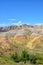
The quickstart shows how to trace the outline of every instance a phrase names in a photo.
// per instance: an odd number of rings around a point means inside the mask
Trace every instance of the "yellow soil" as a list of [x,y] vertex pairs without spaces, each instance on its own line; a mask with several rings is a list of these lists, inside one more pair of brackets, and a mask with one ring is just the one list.
[[33,46],[33,42],[41,37],[42,36],[38,36],[36,37],[35,37],[27,43],[27,48],[32,49],[33,49],[32,44]]

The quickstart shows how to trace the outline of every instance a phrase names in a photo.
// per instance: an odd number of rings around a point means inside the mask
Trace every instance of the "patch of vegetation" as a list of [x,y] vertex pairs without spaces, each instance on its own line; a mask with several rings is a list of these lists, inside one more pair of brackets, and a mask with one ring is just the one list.
[[43,53],[36,53],[37,61],[38,64],[43,64]]
[[25,50],[23,50],[19,56],[19,54],[15,52],[15,53],[11,55],[11,57],[0,56],[0,65],[23,65],[21,64],[26,65],[31,64],[31,65],[35,64],[38,65],[36,64],[40,65],[39,64],[43,65],[43,54],[39,53],[41,54],[38,53],[34,55],[35,54],[30,54]]
[[22,62],[27,63],[25,62],[29,61],[34,64],[36,64],[36,62],[37,58],[33,55],[29,55],[27,51],[23,50],[25,51],[22,51],[21,55],[19,57],[17,53],[13,54],[11,57],[14,61],[18,63],[18,62]]
[[29,60],[29,56],[28,52],[24,50],[25,51],[22,51],[21,57],[21,61],[23,61],[25,63],[27,63],[25,62]]
[[20,58],[17,53],[14,54],[10,57],[16,62],[20,62]]
[[31,63],[36,64],[37,62],[37,57],[34,55],[30,55],[29,59]]

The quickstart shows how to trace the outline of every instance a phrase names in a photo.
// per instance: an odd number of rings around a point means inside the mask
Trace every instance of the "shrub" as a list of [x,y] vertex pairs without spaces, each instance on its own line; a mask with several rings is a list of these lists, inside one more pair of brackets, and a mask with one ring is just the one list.
[[30,60],[31,63],[36,64],[37,59],[36,56],[32,55],[29,55],[27,51],[23,50],[25,51],[22,51],[21,56],[17,56],[19,55],[16,53],[11,56],[12,59],[16,62],[21,62],[21,61],[25,63],[27,63],[25,62]]
[[16,62],[20,62],[20,58],[19,58],[17,53],[14,54],[10,57]]
[[22,60],[25,64],[28,59],[29,61],[29,53],[28,55],[27,51],[23,50],[25,51],[22,51],[21,58],[21,62]]
[[31,54],[29,58],[31,63],[36,64],[37,59],[36,56],[32,55]]

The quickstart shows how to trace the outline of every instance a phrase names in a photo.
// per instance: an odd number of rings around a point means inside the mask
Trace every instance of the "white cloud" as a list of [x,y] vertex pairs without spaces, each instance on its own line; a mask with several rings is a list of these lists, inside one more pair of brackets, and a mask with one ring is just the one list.
[[[17,26],[24,24],[20,21],[17,22],[17,23],[5,24],[4,23],[0,24],[0,27],[11,25],[19,25]],[[13,20],[13,19],[12,18],[12,20]]]
[[0,24],[0,27],[6,26],[6,24]]
[[13,19],[7,19],[11,21],[17,20],[15,19],[11,18]]
[[18,21],[18,25],[22,25],[22,22],[20,21]]
[[18,26],[23,24],[21,23],[23,22],[19,21],[16,23],[12,23],[12,25],[18,25]]
[[43,25],[43,23],[36,23],[38,24],[34,24],[37,25]]
[[17,23],[11,23],[11,25],[17,25]]

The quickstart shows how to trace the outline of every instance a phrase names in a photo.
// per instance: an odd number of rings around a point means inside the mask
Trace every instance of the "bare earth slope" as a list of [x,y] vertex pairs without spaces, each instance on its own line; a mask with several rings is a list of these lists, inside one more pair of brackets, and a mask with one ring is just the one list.
[[43,50],[43,25],[36,25],[34,26],[23,24],[24,25],[16,26],[2,27],[0,27],[0,54],[3,54],[8,56],[9,55],[15,52],[19,52],[17,51],[21,52],[21,50],[25,49],[29,49],[27,50],[31,49],[36,50],[40,50],[40,53],[42,51],[43,52],[42,48]]

